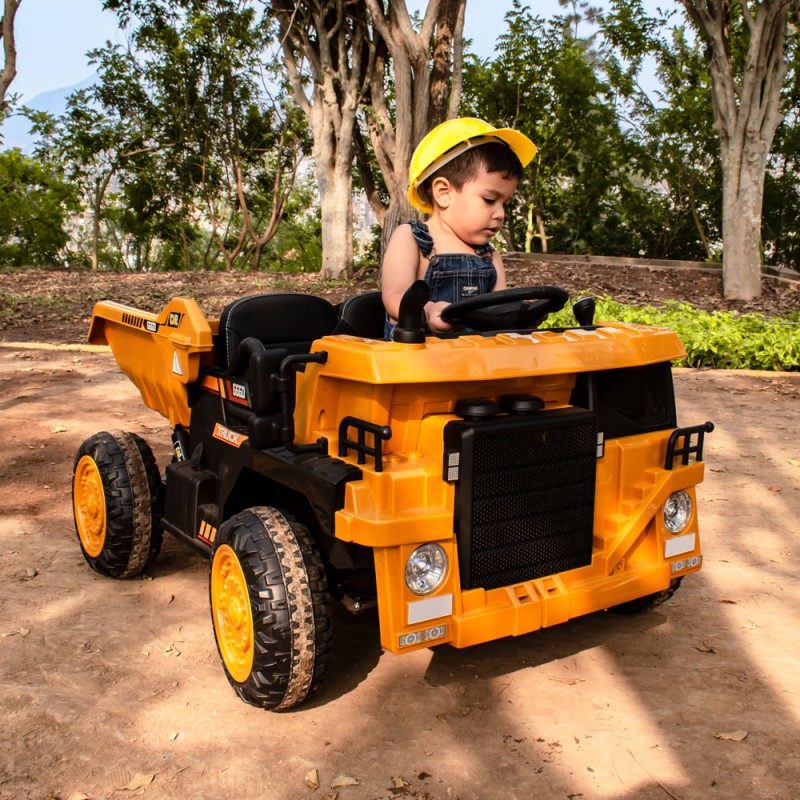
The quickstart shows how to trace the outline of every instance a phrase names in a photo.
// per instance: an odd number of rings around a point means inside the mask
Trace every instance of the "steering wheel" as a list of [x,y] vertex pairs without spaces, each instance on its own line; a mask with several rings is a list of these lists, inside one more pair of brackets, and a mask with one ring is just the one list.
[[569,297],[568,292],[562,288],[551,286],[533,286],[502,290],[474,296],[448,305],[441,313],[442,319],[450,324],[465,325],[479,331],[508,330],[530,330],[537,327],[548,315],[562,309]]

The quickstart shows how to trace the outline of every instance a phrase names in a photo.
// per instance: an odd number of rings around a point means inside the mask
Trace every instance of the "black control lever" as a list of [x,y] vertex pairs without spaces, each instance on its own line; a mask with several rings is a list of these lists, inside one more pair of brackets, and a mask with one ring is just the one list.
[[596,303],[594,298],[590,297],[579,299],[573,306],[573,312],[578,325],[582,327],[587,327],[592,325],[596,308]]
[[392,340],[403,343],[416,344],[425,342],[426,334],[426,322],[424,308],[430,297],[430,288],[424,280],[417,280],[407,289],[401,300],[399,309],[398,322],[392,335]]

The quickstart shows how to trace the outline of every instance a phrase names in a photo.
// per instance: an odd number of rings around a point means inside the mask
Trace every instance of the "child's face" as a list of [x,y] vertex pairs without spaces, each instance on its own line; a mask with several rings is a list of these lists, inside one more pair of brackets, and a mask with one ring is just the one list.
[[484,166],[473,180],[465,182],[460,191],[451,186],[446,199],[446,208],[440,208],[442,219],[462,241],[472,245],[486,244],[499,230],[505,217],[505,206],[512,198],[518,183],[517,178],[507,177],[501,172],[487,172]]

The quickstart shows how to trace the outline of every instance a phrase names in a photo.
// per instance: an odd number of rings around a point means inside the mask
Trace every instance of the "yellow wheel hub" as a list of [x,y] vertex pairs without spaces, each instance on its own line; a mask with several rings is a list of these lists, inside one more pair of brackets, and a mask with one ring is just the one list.
[[215,553],[211,568],[211,597],[212,613],[216,637],[222,658],[231,677],[239,683],[245,682],[251,674],[254,654],[254,630],[247,583],[240,563],[233,549],[227,545],[221,545]]
[[84,455],[79,461],[75,470],[73,490],[73,499],[77,531],[83,548],[90,557],[95,558],[99,556],[104,547],[106,535],[106,504],[102,477],[95,461],[90,455]]

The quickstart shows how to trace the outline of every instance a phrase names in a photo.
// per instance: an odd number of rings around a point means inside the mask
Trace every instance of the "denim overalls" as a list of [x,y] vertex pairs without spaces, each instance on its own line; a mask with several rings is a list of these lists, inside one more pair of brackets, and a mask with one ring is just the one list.
[[[414,238],[423,256],[428,259],[429,264],[423,280],[430,286],[430,301],[437,302],[444,301],[452,303],[492,291],[497,279],[497,273],[491,259],[495,249],[491,244],[481,245],[474,248],[475,254],[460,253],[438,254],[433,250],[433,240],[425,223],[412,220],[410,224]],[[384,334],[385,338],[390,339],[395,325],[389,321],[387,317]]]

